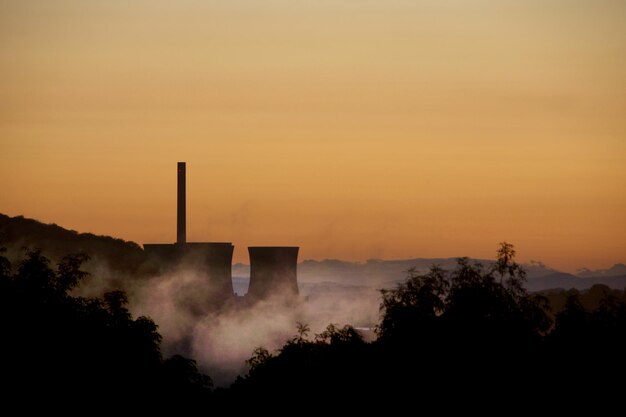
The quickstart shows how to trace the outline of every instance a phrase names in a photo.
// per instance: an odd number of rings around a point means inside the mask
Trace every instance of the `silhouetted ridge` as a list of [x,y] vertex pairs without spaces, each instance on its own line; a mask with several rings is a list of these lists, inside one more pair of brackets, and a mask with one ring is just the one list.
[[7,247],[10,252],[8,256],[16,260],[21,257],[23,247],[41,249],[42,253],[56,263],[68,253],[85,253],[95,260],[104,262],[109,269],[126,273],[137,273],[145,260],[145,255],[141,247],[137,243],[107,236],[101,236],[90,233],[80,233],[73,230],[69,230],[55,224],[45,224],[33,219],[29,219],[22,216],[10,217],[0,213],[0,245]]

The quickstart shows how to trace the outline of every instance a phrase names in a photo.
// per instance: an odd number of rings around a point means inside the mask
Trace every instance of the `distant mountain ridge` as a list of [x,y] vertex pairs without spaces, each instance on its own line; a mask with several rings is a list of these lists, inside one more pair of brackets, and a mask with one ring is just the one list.
[[612,277],[626,275],[626,265],[623,263],[619,263],[612,266],[611,268],[603,270],[591,270],[584,268],[577,270],[577,276],[586,278],[589,277]]
[[526,286],[529,291],[538,291],[553,288],[560,288],[569,289],[574,288],[579,290],[588,289],[597,284],[603,284],[611,288],[624,290],[626,287],[626,274],[622,275],[583,277],[561,272],[558,272],[547,275],[528,279]]
[[[53,224],[47,224],[20,216],[10,217],[0,213],[0,246],[8,247],[8,256],[15,259],[23,254],[22,247],[39,248],[55,263],[67,253],[84,252],[92,257],[92,266],[100,263],[111,270],[126,274],[141,274],[146,257],[142,247],[136,243],[107,236],[98,236],[91,233],[81,233]],[[363,262],[353,262],[334,259],[318,260],[305,260],[298,264],[298,280],[303,283],[335,283],[345,285],[364,285],[378,287],[389,287],[404,280],[409,269],[414,268],[419,272],[425,272],[433,265],[438,265],[447,270],[452,270],[456,267],[457,258],[415,258],[400,260],[384,260],[374,259]],[[549,267],[540,262],[532,261],[523,265],[527,272],[529,290],[536,291],[554,288],[567,288],[585,289],[597,284],[604,284],[612,288],[623,289],[626,285],[626,265],[619,263],[608,269],[595,271],[583,269],[576,275],[562,272]],[[233,264],[233,278],[248,280],[249,275],[249,266],[241,263]],[[474,260],[487,265],[494,261],[484,259]]]

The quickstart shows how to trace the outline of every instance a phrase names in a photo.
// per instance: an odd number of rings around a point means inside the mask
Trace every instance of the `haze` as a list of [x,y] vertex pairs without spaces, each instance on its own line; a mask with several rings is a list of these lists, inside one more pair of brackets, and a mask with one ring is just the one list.
[[247,261],[247,245],[300,245],[302,259],[349,259],[463,256],[490,258],[498,241],[514,242],[522,261],[537,259],[562,270],[607,267],[624,259],[626,223],[626,3],[622,1],[514,1],[504,0],[444,1],[294,0],[246,1],[0,1],[0,212],[31,217],[76,229],[147,243],[175,241],[175,162],[187,161],[189,241],[233,241],[236,261]]

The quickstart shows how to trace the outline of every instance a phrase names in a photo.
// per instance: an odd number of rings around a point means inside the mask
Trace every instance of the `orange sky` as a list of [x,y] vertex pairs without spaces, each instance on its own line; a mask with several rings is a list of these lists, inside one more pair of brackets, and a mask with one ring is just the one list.
[[195,0],[165,1],[1,0],[0,15],[0,213],[19,214],[82,231],[112,235],[142,243],[175,241],[175,162],[188,162],[188,239],[200,241],[233,241],[236,261],[247,261],[247,245],[301,245],[301,259],[318,258],[366,259],[447,256],[493,257],[498,241],[514,242],[522,261],[536,259],[569,272],[581,267],[602,268],[626,258],[626,2],[615,0],[455,0],[318,0]]

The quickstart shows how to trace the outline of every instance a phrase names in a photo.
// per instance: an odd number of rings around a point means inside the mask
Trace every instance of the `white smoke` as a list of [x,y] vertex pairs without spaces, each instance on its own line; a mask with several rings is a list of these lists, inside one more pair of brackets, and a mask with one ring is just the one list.
[[348,324],[363,328],[372,327],[378,320],[379,293],[375,288],[337,285],[332,283],[318,284],[300,284],[301,296],[295,299],[284,294],[275,294],[266,299],[253,304],[239,296],[230,305],[220,308],[205,304],[205,310],[196,307],[201,301],[197,297],[211,292],[208,286],[206,277],[193,271],[181,270],[148,280],[130,291],[130,311],[136,316],[145,315],[153,319],[159,326],[159,331],[163,337],[163,352],[166,356],[179,353],[197,360],[200,369],[212,377],[216,385],[225,386],[233,382],[237,375],[243,375],[247,370],[245,362],[256,347],[262,346],[272,351],[280,348],[287,340],[295,335],[297,322],[306,323],[311,329],[310,336],[321,332],[331,323],[342,326]]

